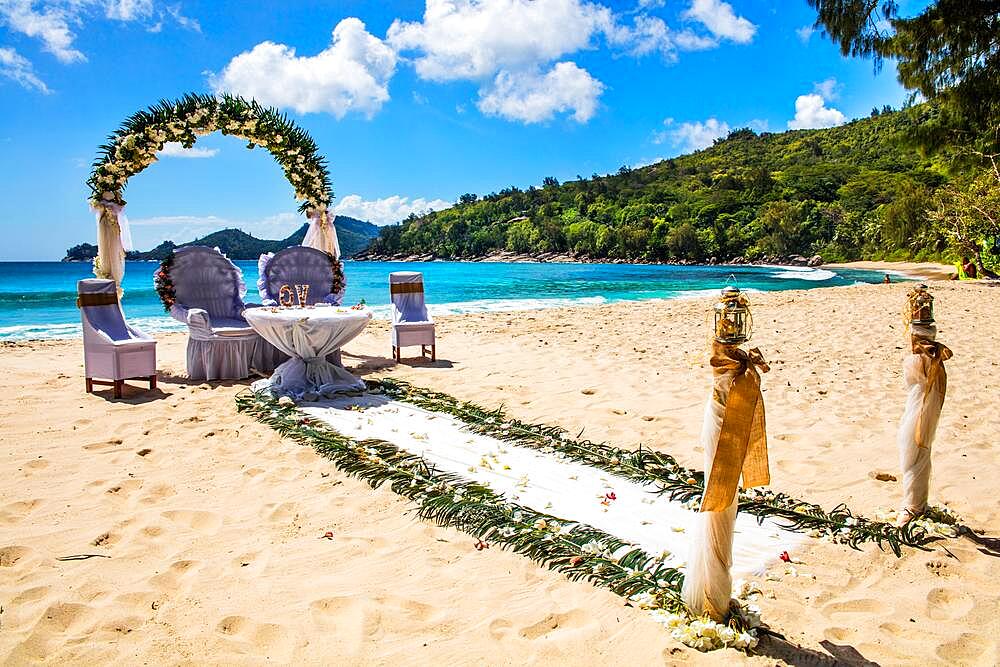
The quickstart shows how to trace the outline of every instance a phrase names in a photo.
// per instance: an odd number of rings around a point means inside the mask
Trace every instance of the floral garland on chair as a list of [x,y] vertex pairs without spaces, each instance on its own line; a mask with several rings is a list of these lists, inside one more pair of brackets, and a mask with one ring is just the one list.
[[330,290],[330,294],[337,295],[342,295],[346,288],[346,278],[342,261],[326,253],[331,263],[331,269],[333,275]]
[[101,147],[87,183],[91,190],[91,202],[96,205],[103,201],[124,205],[123,193],[129,178],[142,171],[157,160],[157,154],[167,142],[178,142],[185,148],[192,148],[198,137],[217,131],[246,140],[248,150],[260,146],[267,149],[281,166],[301,205],[299,211],[327,209],[333,197],[325,159],[318,152],[318,148],[310,135],[276,109],[263,107],[255,101],[228,94],[220,95],[188,94],[174,101],[163,101],[126,119]]

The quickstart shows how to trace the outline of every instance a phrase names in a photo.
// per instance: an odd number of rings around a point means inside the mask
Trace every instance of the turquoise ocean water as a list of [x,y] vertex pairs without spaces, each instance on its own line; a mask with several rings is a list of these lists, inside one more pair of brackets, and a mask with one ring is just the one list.
[[[660,266],[604,264],[514,264],[441,262],[417,263],[360,262],[345,262],[348,285],[345,303],[353,304],[363,298],[373,309],[377,317],[388,317],[388,274],[396,270],[422,271],[432,315],[508,310],[526,310],[557,306],[590,305],[621,301],[701,296],[707,298],[727,283],[732,273],[739,287],[762,291],[840,286],[882,280],[881,272],[757,266],[752,267]],[[92,277],[90,263],[26,262],[0,262],[0,339],[62,338],[79,336],[79,315],[75,305],[77,279]],[[166,316],[151,281],[158,262],[127,262],[122,305],[130,322],[151,333],[184,329],[183,325]],[[247,301],[259,301],[256,289],[257,267],[256,261],[239,261],[248,289]]]

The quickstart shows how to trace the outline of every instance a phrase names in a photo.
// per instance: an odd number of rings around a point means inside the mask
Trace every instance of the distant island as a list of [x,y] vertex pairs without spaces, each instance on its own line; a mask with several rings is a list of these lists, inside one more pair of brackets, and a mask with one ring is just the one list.
[[[162,260],[176,248],[194,245],[217,247],[231,259],[238,260],[256,260],[260,255],[302,243],[308,226],[304,223],[299,229],[285,239],[279,240],[259,239],[238,229],[224,229],[186,243],[177,244],[172,241],[166,241],[146,252],[136,251],[127,252],[127,260]],[[345,216],[337,216],[334,220],[343,257],[351,257],[365,250],[373,239],[378,235],[378,227],[368,222]],[[64,262],[91,261],[97,254],[97,246],[88,242],[68,248]]]

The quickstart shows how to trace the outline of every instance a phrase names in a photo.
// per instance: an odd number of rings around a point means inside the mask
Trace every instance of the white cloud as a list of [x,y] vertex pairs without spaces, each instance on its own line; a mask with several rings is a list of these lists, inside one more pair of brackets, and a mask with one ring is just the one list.
[[[419,21],[395,20],[387,32],[386,41],[400,53],[412,54],[412,62],[419,78],[438,82],[466,80],[479,84],[479,107],[483,112],[522,122],[537,122],[551,117],[556,110],[572,111],[574,118],[582,123],[592,117],[604,85],[585,70],[564,60],[571,54],[600,47],[602,43],[613,51],[637,57],[658,53],[668,61],[677,60],[677,52],[717,47],[720,39],[749,42],[757,27],[744,18],[736,16],[729,4],[715,0],[694,0],[684,17],[702,24],[709,32],[687,28],[676,32],[662,19],[647,12],[665,6],[665,0],[640,0],[634,9],[617,13],[608,5],[586,0],[426,0],[424,15]],[[553,82],[560,86],[559,90],[543,91],[539,87]]]
[[438,81],[486,79],[501,70],[522,70],[555,60],[566,54],[592,47],[592,38],[613,24],[611,11],[603,6],[578,0],[427,0],[423,20],[419,22],[394,21],[387,33],[387,41],[399,50],[416,50],[420,54],[413,60],[417,73],[423,79]]
[[814,92],[820,95],[824,100],[829,101],[835,100],[839,95],[839,90],[841,87],[835,78],[832,77],[818,83],[814,83]]
[[162,150],[158,152],[158,155],[164,157],[198,159],[211,158],[218,154],[219,149],[198,147],[185,148],[178,142],[166,142]]
[[300,113],[325,112],[341,118],[349,112],[359,112],[371,118],[389,98],[388,83],[395,71],[397,55],[389,45],[367,32],[364,24],[358,18],[345,18],[333,29],[331,45],[315,56],[297,56],[294,47],[266,41],[232,59],[220,73],[209,77],[210,85],[218,92],[232,92],[251,97],[262,103],[292,109]]
[[201,33],[201,27],[199,22],[195,19],[184,15],[179,4],[167,6],[167,12],[174,20],[181,27],[191,31]]
[[758,27],[745,18],[736,15],[729,3],[718,0],[693,0],[690,8],[683,13],[683,17],[700,22],[717,38],[728,39],[737,43],[749,43],[753,38]]
[[29,90],[35,90],[47,94],[51,91],[42,80],[37,77],[30,62],[19,54],[12,48],[0,47],[0,76],[10,79]]
[[73,10],[74,4],[67,8],[54,5],[47,6],[41,11],[36,11],[33,0],[0,0],[0,21],[11,30],[42,41],[43,49],[50,53],[63,63],[68,63],[86,60],[84,54],[72,46],[76,36],[70,28],[70,23],[76,21],[78,15]]
[[712,117],[704,121],[685,122],[675,126],[672,118],[664,119],[664,125],[667,129],[654,133],[653,143],[660,144],[669,141],[679,148],[682,153],[688,153],[703,149],[712,145],[716,139],[727,136],[731,130],[730,126],[725,122]]
[[108,0],[106,7],[105,13],[108,18],[124,21],[130,21],[148,18],[153,15],[153,5],[152,0]]
[[799,39],[803,43],[808,43],[815,31],[814,26],[810,25],[806,25],[799,28],[795,31]]
[[385,225],[397,223],[412,214],[418,215],[450,207],[454,203],[439,199],[428,200],[423,198],[411,199],[407,197],[396,195],[374,200],[364,200],[360,195],[352,194],[339,199],[334,203],[333,212],[338,215],[344,215],[367,221],[377,225]]
[[484,113],[527,123],[534,123],[549,120],[557,113],[572,111],[572,118],[579,123],[586,123],[596,112],[599,97],[605,86],[573,62],[559,62],[548,73],[528,72],[513,73],[502,71],[497,75],[492,86],[482,89],[477,107]]
[[819,94],[809,94],[797,97],[795,104],[796,113],[794,119],[788,121],[788,129],[812,129],[833,127],[842,124],[847,120],[843,113],[833,107],[826,107],[824,98]]

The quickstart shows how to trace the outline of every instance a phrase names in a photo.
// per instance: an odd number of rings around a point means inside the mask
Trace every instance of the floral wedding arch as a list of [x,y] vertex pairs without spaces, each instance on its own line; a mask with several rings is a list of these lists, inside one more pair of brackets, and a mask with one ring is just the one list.
[[116,280],[120,288],[124,270],[125,250],[132,247],[126,216],[123,194],[129,178],[150,166],[167,142],[176,142],[190,149],[199,137],[216,131],[246,140],[248,150],[260,146],[267,149],[282,168],[310,224],[302,245],[322,250],[339,260],[340,249],[329,208],[332,191],[326,163],[309,134],[275,109],[263,107],[255,101],[227,94],[219,96],[189,94],[175,101],[163,101],[126,119],[101,147],[87,183],[91,190],[90,205],[97,218],[98,238],[98,254],[94,261],[95,276]]

